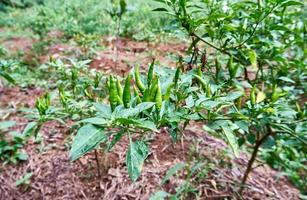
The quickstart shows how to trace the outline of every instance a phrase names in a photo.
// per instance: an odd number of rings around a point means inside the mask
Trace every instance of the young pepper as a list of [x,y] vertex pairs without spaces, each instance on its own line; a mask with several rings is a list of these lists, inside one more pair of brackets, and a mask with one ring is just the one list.
[[150,101],[154,101],[155,97],[158,87],[158,82],[159,82],[158,78],[154,77],[153,83],[152,84],[150,88],[149,89],[149,99]]
[[181,72],[181,71],[180,67],[177,67],[175,74],[175,76],[173,82],[175,87],[177,87],[178,82]]
[[139,72],[139,68],[137,65],[135,68],[135,74],[134,72],[135,77],[135,81],[137,86],[141,92],[143,94],[146,88],[145,87],[141,80],[140,74]]
[[109,78],[109,85],[110,83],[109,90],[109,99],[112,112],[113,110],[114,112],[114,110],[118,104],[118,97],[116,84],[112,75]]
[[255,95],[256,91],[256,87],[254,86],[251,91],[250,96],[250,101],[252,106],[254,106],[256,102],[256,93]]
[[163,98],[165,101],[169,101],[172,90],[175,85],[175,83],[170,83],[168,87],[167,88],[166,92],[163,97]]
[[219,62],[217,58],[215,60],[215,78],[217,83],[219,79],[219,75],[222,67],[221,68],[221,63]]
[[138,104],[140,104],[142,101],[140,97],[137,89],[135,85],[133,85],[134,96],[136,97],[137,103]]
[[155,101],[157,110],[160,111],[162,106],[162,96],[160,82],[158,79],[157,88],[157,89],[155,97]]
[[131,98],[131,93],[130,89],[131,83],[131,75],[129,74],[126,79],[125,82],[125,84],[123,92],[123,102],[125,107],[128,108],[129,106],[129,105]]
[[149,88],[154,77],[154,67],[155,61],[154,58],[149,68],[147,78],[147,82]]
[[116,78],[116,84],[118,96],[122,99],[123,97],[123,89],[119,80]]
[[237,68],[234,66],[233,61],[233,56],[230,56],[230,57],[227,64],[228,72],[229,70],[230,80],[231,80],[236,76]]

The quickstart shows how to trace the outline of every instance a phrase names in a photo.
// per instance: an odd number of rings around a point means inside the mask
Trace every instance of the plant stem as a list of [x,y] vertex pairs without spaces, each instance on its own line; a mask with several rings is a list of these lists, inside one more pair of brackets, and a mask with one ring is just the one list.
[[260,147],[267,138],[269,136],[272,134],[270,127],[268,127],[268,133],[263,136],[262,138],[257,141],[252,154],[251,158],[249,159],[247,168],[244,174],[244,176],[241,182],[241,184],[240,188],[238,192],[240,194],[242,193],[246,182],[249,174],[252,170],[252,166],[255,160],[256,160],[257,154],[260,148]]
[[98,157],[98,153],[96,149],[95,150],[95,158],[97,167],[98,177],[101,178],[100,165]]

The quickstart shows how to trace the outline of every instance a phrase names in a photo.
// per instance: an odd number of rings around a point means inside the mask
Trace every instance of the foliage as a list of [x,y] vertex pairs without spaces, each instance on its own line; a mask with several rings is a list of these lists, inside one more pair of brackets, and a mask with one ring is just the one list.
[[16,124],[16,122],[14,121],[3,121],[1,122],[0,123],[0,161],[4,162],[3,163],[3,164],[12,163],[17,163],[18,161],[22,161],[27,160],[27,155],[24,151],[20,150],[23,148],[25,141],[25,137],[20,133],[16,131],[9,131],[8,129]]
[[[300,80],[295,81],[282,77],[284,72],[297,72],[306,64],[300,53],[295,54],[293,48],[298,48],[300,52],[304,51],[301,41],[304,36],[302,22],[298,15],[302,15],[303,3],[296,1],[288,1],[278,0],[274,1],[242,2],[204,1],[178,0],[168,0],[164,1],[156,0],[163,6],[153,10],[167,13],[173,16],[192,40],[190,47],[192,55],[188,64],[196,67],[198,72],[195,76],[207,98],[214,98],[212,103],[216,108],[218,104],[216,95],[236,88],[245,91],[249,88],[249,100],[242,105],[242,98],[240,94],[230,101],[232,108],[225,112],[220,113],[208,111],[208,116],[202,119],[209,121],[204,129],[217,135],[221,132],[237,156],[238,147],[247,141],[253,145],[253,152],[246,170],[239,193],[241,193],[256,157],[260,147],[269,139],[278,141],[276,134],[288,134],[306,144],[306,140],[297,134],[292,124],[300,120],[296,115],[292,102],[286,100],[287,92],[278,88],[282,80],[300,84]],[[212,69],[212,65],[208,64],[208,56],[206,52],[209,47],[217,51],[212,56],[216,56],[215,69],[215,75]],[[216,55],[223,54],[229,57],[226,67],[228,71],[228,77],[221,65]],[[291,34],[291,41],[284,32],[296,30],[296,34]],[[254,71],[255,75],[254,79],[250,78],[249,71]],[[288,22],[287,17],[295,19],[294,24]],[[291,66],[291,61],[300,65],[296,67]],[[207,76],[203,77],[203,70]],[[218,115],[223,116],[220,121]],[[225,84],[220,86],[221,81]],[[206,45],[201,47],[200,43]],[[260,91],[258,85],[262,87]],[[289,55],[288,51],[293,52]],[[239,79],[243,76],[244,80]]]
[[[52,42],[48,35],[53,30],[63,31],[65,37],[61,39],[77,43],[81,48],[81,59],[87,59],[95,56],[95,49],[99,44],[101,35],[109,33],[119,36],[127,36],[140,39],[149,39],[155,32],[168,31],[174,33],[183,32],[189,40],[189,46],[186,57],[179,57],[175,69],[159,67],[154,58],[144,75],[141,67],[135,66],[125,77],[109,76],[88,67],[90,60],[77,61],[73,59],[57,60],[51,57],[49,61],[37,68],[12,60],[0,60],[0,76],[22,87],[41,86],[47,89],[46,93],[36,100],[35,107],[27,116],[30,122],[25,128],[22,135],[15,133],[9,137],[7,133],[13,133],[7,129],[12,125],[1,128],[1,159],[5,162],[16,162],[25,158],[20,150],[29,136],[37,136],[43,123],[52,120],[56,120],[63,124],[65,120],[74,120],[77,131],[70,148],[70,159],[74,161],[94,150],[97,159],[97,150],[110,151],[124,137],[128,138],[128,145],[126,153],[126,167],[131,180],[135,183],[141,174],[143,166],[150,152],[150,141],[161,128],[166,128],[173,142],[177,141],[191,120],[202,122],[205,131],[223,139],[228,143],[232,157],[237,157],[243,149],[252,152],[237,194],[241,194],[259,152],[264,160],[275,168],[282,170],[302,191],[306,190],[306,181],[303,177],[306,172],[306,103],[301,101],[306,93],[306,60],[304,15],[302,2],[291,0],[227,1],[199,0],[154,0],[155,12],[151,13],[147,3],[121,0],[115,1],[59,1],[47,1],[44,6],[35,6],[30,10],[15,14],[16,17],[5,16],[7,26],[13,26],[17,29],[28,27],[40,40],[34,47],[37,53],[42,52],[45,46]],[[197,196],[195,177],[203,178],[206,171],[202,162],[180,163],[169,170],[161,183],[161,186],[180,171],[184,171],[184,182],[176,190],[176,195],[160,191],[150,199],[173,198],[188,198],[190,194]],[[28,175],[21,180],[20,184],[26,183],[32,175]],[[6,56],[6,51],[0,48],[0,55]],[[97,169],[101,168],[97,162]]]

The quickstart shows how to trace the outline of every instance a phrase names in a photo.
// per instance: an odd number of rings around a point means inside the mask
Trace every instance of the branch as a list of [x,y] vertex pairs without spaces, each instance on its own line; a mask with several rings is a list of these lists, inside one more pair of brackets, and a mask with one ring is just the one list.
[[248,41],[252,38],[261,22],[268,17],[268,15],[272,13],[277,6],[279,4],[277,4],[257,22],[252,31],[252,32],[247,39],[246,39],[238,45],[232,48],[236,49],[242,46]]

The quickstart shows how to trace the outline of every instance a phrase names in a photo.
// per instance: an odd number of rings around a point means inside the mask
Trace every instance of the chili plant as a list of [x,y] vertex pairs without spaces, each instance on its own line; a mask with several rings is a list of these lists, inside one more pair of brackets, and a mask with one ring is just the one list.
[[[140,174],[142,166],[149,152],[146,141],[146,136],[151,132],[157,132],[160,127],[169,125],[170,130],[173,140],[177,138],[177,134],[179,130],[179,123],[185,119],[181,117],[178,104],[176,105],[172,99],[175,98],[176,91],[174,86],[179,87],[180,83],[179,70],[169,72],[174,78],[169,80],[168,72],[159,70],[159,73],[154,69],[154,61],[149,68],[146,79],[141,76],[137,66],[134,71],[134,81],[132,73],[127,76],[124,81],[124,88],[118,78],[111,76],[107,79],[107,84],[109,96],[109,105],[102,103],[94,103],[95,113],[93,117],[84,119],[79,122],[82,126],[78,131],[73,142],[70,154],[71,161],[79,158],[83,155],[96,148],[100,143],[104,143],[104,150],[109,151],[123,137],[127,135],[129,140],[129,144],[126,156],[126,163],[129,175],[132,181],[136,181]],[[167,81],[162,84],[160,80],[168,80],[172,82]],[[132,95],[132,87],[134,91]],[[96,159],[98,165],[98,159]]]
[[14,121],[2,121],[4,122],[0,122],[0,161],[3,161],[3,164],[11,163],[15,163],[15,165],[18,161],[22,161],[27,160],[27,154],[21,150],[24,146],[25,140],[24,134],[22,134],[16,131],[9,131],[9,127],[10,128],[16,124],[16,122]]

